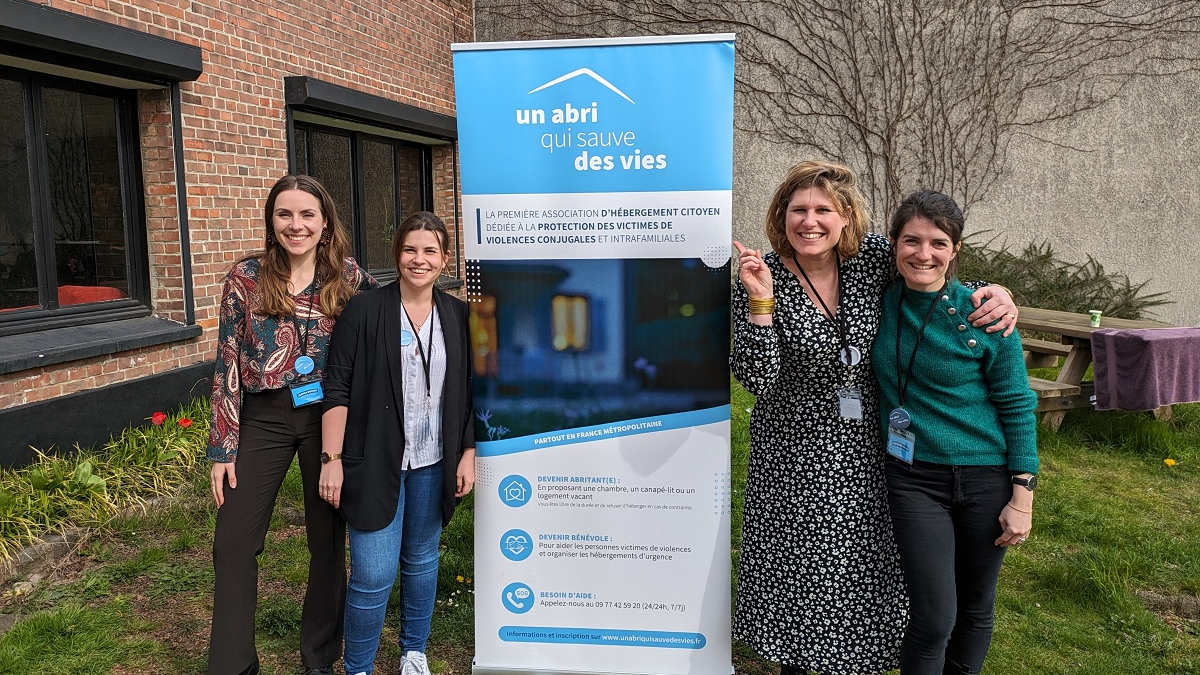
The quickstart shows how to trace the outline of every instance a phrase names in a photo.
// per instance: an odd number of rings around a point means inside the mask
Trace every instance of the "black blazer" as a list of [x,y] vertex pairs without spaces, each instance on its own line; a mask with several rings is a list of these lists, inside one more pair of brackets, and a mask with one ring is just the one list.
[[[397,282],[352,297],[337,320],[331,338],[324,380],[325,395],[323,410],[349,406],[342,458],[344,480],[341,492],[341,511],[346,521],[356,529],[369,531],[384,528],[394,519],[398,503],[404,440],[400,337],[403,311]],[[475,446],[472,410],[470,344],[466,303],[435,288],[434,300],[445,342],[447,362],[442,405],[443,473],[442,515],[443,527],[451,520],[456,504],[456,470],[463,449]]]

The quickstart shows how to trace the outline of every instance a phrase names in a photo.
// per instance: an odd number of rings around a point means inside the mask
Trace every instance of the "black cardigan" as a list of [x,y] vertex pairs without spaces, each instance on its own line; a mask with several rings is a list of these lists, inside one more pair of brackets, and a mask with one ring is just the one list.
[[[336,322],[331,338],[324,380],[324,411],[347,405],[348,413],[342,453],[344,480],[341,492],[341,512],[348,523],[356,529],[369,531],[384,528],[394,519],[398,503],[404,441],[401,336],[403,310],[397,282],[352,297]],[[435,288],[434,299],[445,342],[447,363],[442,402],[443,478],[442,511],[443,527],[450,521],[457,503],[455,496],[457,466],[463,450],[475,446],[472,410],[470,344],[466,303]]]

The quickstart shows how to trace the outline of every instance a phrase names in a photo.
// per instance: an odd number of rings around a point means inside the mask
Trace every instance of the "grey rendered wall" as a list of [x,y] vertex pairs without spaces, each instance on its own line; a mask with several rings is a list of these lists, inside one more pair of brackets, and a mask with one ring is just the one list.
[[[1166,292],[1173,304],[1157,308],[1151,318],[1181,325],[1200,326],[1200,304],[1193,299],[1200,290],[1200,74],[1193,73],[1162,79],[1140,81],[1105,107],[1039,133],[1042,141],[1022,135],[1014,141],[1006,174],[983,201],[968,213],[968,232],[984,230],[1017,249],[1032,241],[1050,240],[1058,257],[1080,263],[1090,254],[1108,270],[1127,274],[1134,283],[1149,281],[1148,291]],[[768,246],[761,229],[767,199],[789,165],[808,156],[738,132],[735,136],[735,236],[759,248]],[[876,225],[885,221],[888,214],[873,214]]]
[[1108,269],[1125,273],[1135,282],[1149,280],[1148,290],[1165,291],[1174,303],[1157,309],[1155,317],[1174,324],[1200,326],[1200,307],[1194,299],[1200,284],[1200,73],[1139,82],[1106,107],[1051,130],[1048,141],[1089,150],[1085,153],[1026,138],[1018,138],[1010,155],[1010,168],[988,198],[970,212],[969,227],[994,231],[1015,246],[1036,238],[1049,240],[1061,258],[1079,260],[1089,253]]

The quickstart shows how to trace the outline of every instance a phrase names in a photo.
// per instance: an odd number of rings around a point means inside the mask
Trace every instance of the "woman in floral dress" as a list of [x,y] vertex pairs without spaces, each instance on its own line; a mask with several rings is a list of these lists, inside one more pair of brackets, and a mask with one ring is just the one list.
[[[829,675],[879,673],[898,667],[897,654],[907,617],[907,603],[888,511],[878,413],[878,391],[869,357],[879,323],[881,293],[893,275],[888,240],[867,232],[868,213],[854,174],[845,166],[824,162],[804,162],[793,167],[774,193],[766,221],[766,233],[774,251],[764,256],[735,242],[741,268],[733,302],[734,346],[730,361],[734,376],[757,399],[750,419],[751,444],[733,635],[767,658],[781,663],[781,674],[814,672]],[[990,287],[977,291],[975,299],[994,298],[971,316],[973,323],[997,330],[1015,325],[1016,310],[1007,294]]]

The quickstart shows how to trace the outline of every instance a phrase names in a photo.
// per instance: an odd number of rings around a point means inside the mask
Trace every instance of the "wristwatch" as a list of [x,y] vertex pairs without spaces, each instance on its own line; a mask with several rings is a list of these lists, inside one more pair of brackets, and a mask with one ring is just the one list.
[[326,464],[332,461],[341,459],[342,455],[341,453],[336,454],[332,454],[324,452],[320,454],[320,460],[322,464]]
[[1027,478],[1023,478],[1018,476],[1012,476],[1011,481],[1014,485],[1019,485],[1026,488],[1027,490],[1032,491],[1036,488],[1037,482],[1037,475],[1032,475]]

